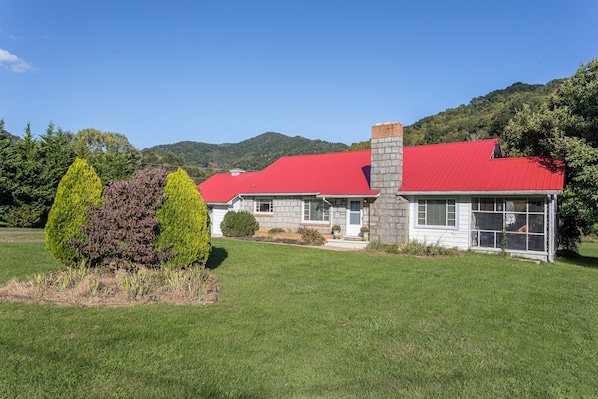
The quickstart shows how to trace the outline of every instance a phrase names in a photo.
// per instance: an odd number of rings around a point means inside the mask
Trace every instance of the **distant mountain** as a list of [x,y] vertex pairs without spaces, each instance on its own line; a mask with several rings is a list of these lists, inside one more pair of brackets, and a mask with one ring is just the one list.
[[209,174],[219,171],[227,171],[233,168],[240,168],[246,170],[261,170],[282,156],[333,152],[344,151],[348,146],[342,143],[332,143],[321,140],[313,140],[298,136],[290,137],[279,133],[267,132],[253,138],[236,143],[215,144],[187,141],[179,142],[174,144],[160,145],[142,150],[143,162],[147,164],[165,164],[181,166],[188,165],[206,169]]
[[[268,132],[239,143],[219,144],[211,144],[187,141],[157,146],[142,150],[143,162],[147,164],[162,164],[169,170],[181,165],[198,182],[215,173],[237,168],[248,170],[261,170],[282,156],[368,149],[370,145],[369,141],[354,143],[350,146],[340,143],[332,143],[320,140],[312,140],[298,136],[291,137],[278,133]],[[504,89],[493,91],[485,95],[472,99],[468,105],[461,105],[422,119],[411,125],[405,127],[405,145],[416,145],[476,140],[501,136],[508,121],[514,117],[517,111],[523,108],[523,104],[528,104],[532,110],[537,110],[550,94],[554,92],[565,79],[556,79],[545,85],[516,83]]]

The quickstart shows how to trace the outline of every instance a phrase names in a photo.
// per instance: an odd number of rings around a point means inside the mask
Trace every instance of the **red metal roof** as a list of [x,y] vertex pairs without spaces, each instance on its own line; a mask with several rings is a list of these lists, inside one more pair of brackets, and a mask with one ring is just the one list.
[[536,157],[508,158],[491,158],[498,143],[497,139],[490,140],[408,147],[404,147],[404,166],[403,183],[398,193],[453,192],[472,192],[476,193],[491,192],[542,192],[562,190],[564,182],[564,167],[562,163],[551,159]]
[[[498,140],[483,140],[471,142],[405,147],[403,157],[403,184],[397,193],[475,193],[556,192],[562,190],[564,182],[564,168],[562,163],[544,158],[492,158]],[[360,196],[365,197],[378,195],[378,191],[369,188],[369,176],[371,161],[371,151],[362,151],[282,157],[260,172],[248,172],[234,176],[228,173],[215,175],[198,186],[206,203],[226,203],[238,195],[311,194],[332,197]]]
[[210,178],[198,186],[205,202],[220,203],[226,203],[239,194],[243,195],[270,194],[314,194],[333,197],[361,196],[365,197],[377,195],[378,191],[370,189],[369,184],[370,150],[364,151],[292,156],[282,157],[260,172],[243,173],[236,176],[229,174],[219,174]]

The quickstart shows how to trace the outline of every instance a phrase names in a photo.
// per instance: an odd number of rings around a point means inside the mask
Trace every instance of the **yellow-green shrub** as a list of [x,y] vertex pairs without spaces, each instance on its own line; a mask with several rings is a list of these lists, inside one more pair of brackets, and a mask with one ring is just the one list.
[[160,230],[156,247],[161,248],[165,245],[172,244],[170,251],[175,251],[176,255],[164,263],[168,268],[181,268],[195,263],[206,264],[212,248],[211,244],[210,221],[207,208],[195,184],[183,169],[179,168],[176,172],[170,173],[167,178],[164,193],[168,196],[157,212]]
[[91,205],[98,205],[102,200],[102,185],[100,179],[93,168],[85,160],[77,158],[60,181],[54,201],[49,213],[45,228],[46,240],[46,247],[52,256],[62,263],[68,266],[80,260],[80,254],[69,242],[69,238],[79,239],[82,237],[81,228],[87,221],[87,211]]

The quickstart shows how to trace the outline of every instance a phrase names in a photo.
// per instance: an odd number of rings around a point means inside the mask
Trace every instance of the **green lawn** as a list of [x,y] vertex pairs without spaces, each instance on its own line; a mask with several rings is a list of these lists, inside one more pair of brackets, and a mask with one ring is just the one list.
[[[598,266],[591,247],[581,260],[542,264],[474,254],[443,259],[428,259],[383,254],[335,252],[309,248],[217,239],[210,262],[221,283],[220,301],[216,305],[196,306],[149,305],[126,308],[79,308],[0,302],[0,398],[418,398],[593,397],[598,391]],[[0,243],[0,283],[59,267],[44,251],[44,243]]]
[[598,239],[594,238],[594,239],[583,242],[579,249],[579,251],[582,256],[598,258]]

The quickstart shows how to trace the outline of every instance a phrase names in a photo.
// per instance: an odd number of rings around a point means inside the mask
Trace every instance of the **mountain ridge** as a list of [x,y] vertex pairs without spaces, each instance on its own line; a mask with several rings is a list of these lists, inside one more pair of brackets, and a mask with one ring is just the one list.
[[[369,148],[369,140],[352,144],[336,143],[320,140],[307,139],[301,136],[289,136],[275,132],[266,132],[257,136],[235,143],[212,144],[187,140],[171,144],[163,144],[141,150],[144,164],[160,164],[168,167],[179,166],[189,171],[197,178],[203,179],[216,172],[226,171],[236,168],[247,170],[261,170],[282,156],[361,150]],[[421,119],[411,125],[405,126],[404,131],[405,145],[416,145],[452,142],[500,137],[509,120],[527,103],[534,112],[554,92],[565,79],[555,79],[546,84],[528,84],[517,82],[505,88],[492,91],[483,96],[474,97],[467,105],[461,105]]]

